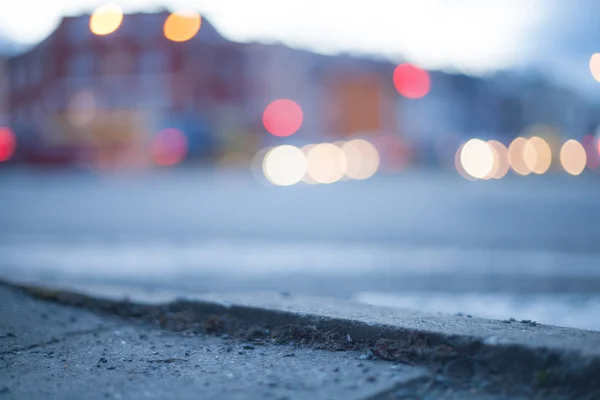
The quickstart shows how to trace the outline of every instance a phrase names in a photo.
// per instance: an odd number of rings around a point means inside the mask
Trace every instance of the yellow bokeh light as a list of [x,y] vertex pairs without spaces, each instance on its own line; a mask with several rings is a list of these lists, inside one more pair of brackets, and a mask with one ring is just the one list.
[[563,168],[569,174],[576,176],[582,173],[587,163],[587,155],[584,146],[575,140],[568,140],[562,147],[560,151],[560,161]]
[[552,160],[552,152],[549,144],[542,138],[535,136],[527,140],[527,141],[523,149],[523,159],[526,166],[532,172],[536,174],[544,174],[550,168]]
[[465,172],[474,178],[479,179],[484,179],[489,175],[493,168],[494,164],[494,154],[490,146],[485,142],[479,139],[470,139],[462,148],[460,158],[461,164]]
[[487,142],[493,152],[494,156],[494,161],[492,169],[487,177],[493,179],[500,179],[504,177],[507,173],[509,169],[508,154],[508,150],[503,144],[495,140],[491,140]]
[[356,139],[345,143],[341,147],[347,159],[347,164],[346,175],[352,179],[363,180],[372,177],[378,170],[380,162],[380,157],[378,152],[374,145],[367,141],[362,139]]
[[176,42],[184,42],[193,38],[198,32],[201,26],[201,17],[196,11],[179,11],[170,14],[165,21],[163,29],[165,37],[170,40]]
[[596,53],[591,56],[589,63],[589,67],[592,75],[596,81],[600,82],[600,53]]
[[115,4],[109,4],[98,7],[90,17],[89,25],[91,32],[97,35],[103,36],[104,35],[108,35],[116,31],[122,23],[124,17],[121,7]]
[[329,143],[321,143],[313,147],[307,154],[308,172],[311,178],[318,183],[327,184],[336,182],[342,179],[347,170],[347,158],[343,151],[336,145]]
[[524,159],[524,151],[527,144],[527,139],[522,137],[518,137],[513,140],[509,146],[508,151],[508,158],[510,166],[513,170],[516,173],[524,176],[530,174],[532,171],[527,165]]
[[271,183],[280,186],[290,186],[300,182],[306,172],[307,166],[307,160],[302,150],[294,146],[288,145],[282,145],[271,149],[265,156],[263,164],[263,170],[266,177]]

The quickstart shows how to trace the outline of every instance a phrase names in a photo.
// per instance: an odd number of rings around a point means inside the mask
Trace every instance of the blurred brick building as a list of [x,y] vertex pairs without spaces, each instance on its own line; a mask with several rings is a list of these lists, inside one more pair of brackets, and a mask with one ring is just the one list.
[[165,11],[160,13],[126,15],[119,29],[110,35],[96,36],[89,29],[89,16],[65,17],[50,36],[28,51],[10,60],[11,87],[9,100],[12,124],[23,142],[33,148],[35,144],[64,149],[70,147],[80,150],[84,147],[129,151],[142,148],[150,133],[165,127],[177,127],[185,131],[189,138],[191,153],[209,151],[212,145],[210,131],[220,108],[233,104],[241,104],[244,100],[244,68],[241,45],[223,39],[208,21],[203,20],[201,33],[184,43],[168,41],[163,34],[163,24],[169,13]]

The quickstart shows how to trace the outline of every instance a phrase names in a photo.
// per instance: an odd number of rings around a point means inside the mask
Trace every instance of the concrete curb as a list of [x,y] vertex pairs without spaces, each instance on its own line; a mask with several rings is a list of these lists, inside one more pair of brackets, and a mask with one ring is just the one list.
[[254,334],[267,335],[269,339],[333,350],[357,349],[365,352],[365,356],[399,362],[424,365],[459,380],[474,379],[484,376],[504,388],[519,385],[565,390],[578,398],[600,398],[600,332],[587,331],[542,325],[529,321],[497,321],[466,317],[424,313],[412,310],[369,306],[331,299],[308,298],[282,294],[257,293],[244,295],[222,294],[209,294],[183,297],[173,293],[140,291],[133,288],[105,287],[88,285],[56,286],[29,285],[22,282],[4,282],[4,284],[26,292],[38,298],[159,324],[168,329],[223,334],[249,339]]

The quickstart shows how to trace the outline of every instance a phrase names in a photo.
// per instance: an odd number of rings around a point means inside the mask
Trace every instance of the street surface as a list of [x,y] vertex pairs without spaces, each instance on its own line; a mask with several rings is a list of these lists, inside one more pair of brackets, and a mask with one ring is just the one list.
[[405,306],[435,312],[460,313],[479,317],[529,319],[544,323],[600,330],[600,210],[600,179],[596,174],[573,177],[562,174],[548,176],[508,177],[500,181],[469,182],[450,172],[407,172],[399,175],[325,185],[266,186],[257,182],[250,173],[219,172],[188,168],[152,174],[108,175],[56,171],[0,170],[0,277],[52,281],[91,281],[176,289],[182,292],[233,292],[261,290],[346,298],[373,304]]

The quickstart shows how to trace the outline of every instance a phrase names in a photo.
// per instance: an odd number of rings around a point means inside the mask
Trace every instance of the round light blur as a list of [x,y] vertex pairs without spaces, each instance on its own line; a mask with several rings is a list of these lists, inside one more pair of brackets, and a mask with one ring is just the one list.
[[263,113],[263,124],[266,130],[273,135],[281,137],[289,136],[297,132],[301,127],[303,120],[303,111],[299,104],[290,99],[283,98],[275,100],[267,105]]
[[201,26],[201,17],[196,11],[177,11],[169,15],[165,21],[163,28],[163,32],[166,38],[174,42],[184,42],[193,38],[198,32]]
[[589,64],[590,71],[593,77],[596,81],[600,82],[600,53],[596,53],[592,55],[590,59]]
[[372,177],[377,171],[379,167],[380,159],[377,149],[368,141],[361,139],[355,139],[343,144],[342,148],[347,160],[347,164],[346,175],[352,179],[363,180]]
[[[314,185],[320,183],[318,182],[312,178],[308,171],[308,167],[307,165],[307,170],[305,174],[302,179],[302,182]],[[307,156],[311,149],[315,147],[317,145],[315,144],[307,144],[301,148],[301,149],[306,157]]]
[[493,167],[489,174],[488,173],[488,178],[495,179],[500,179],[504,177],[507,173],[509,169],[508,154],[508,149],[500,142],[495,140],[491,140],[487,142],[491,149],[494,155],[494,160]]
[[569,174],[576,176],[582,173],[587,163],[587,157],[585,149],[580,143],[575,140],[568,140],[562,147],[560,151],[560,161],[563,168]]
[[165,167],[177,165],[185,159],[188,149],[188,143],[187,138],[183,132],[176,128],[166,128],[161,131],[152,139],[151,146],[151,157],[156,165]]
[[10,128],[6,127],[0,127],[0,162],[5,162],[9,160],[13,155],[15,151],[17,142],[16,137],[14,133]]
[[522,137],[518,137],[513,140],[509,146],[508,151],[508,158],[511,169],[516,173],[520,175],[526,176],[532,172],[530,168],[527,165],[524,159],[524,153],[525,147],[527,143],[527,139]]
[[461,161],[461,157],[462,151],[465,145],[464,143],[460,145],[455,154],[454,162],[455,164],[455,168],[459,175],[465,179],[470,181],[474,181],[475,179],[466,172],[463,167]]
[[305,175],[307,167],[307,160],[302,150],[294,146],[288,145],[282,145],[271,149],[265,156],[263,164],[263,170],[266,177],[271,183],[280,186],[290,186],[299,182]]
[[536,174],[544,174],[550,168],[552,160],[552,152],[548,143],[540,137],[535,136],[527,140],[523,150],[523,159],[527,168]]
[[336,145],[329,143],[321,143],[313,147],[307,154],[308,172],[311,178],[318,183],[328,184],[340,181],[346,172],[347,166],[347,158],[343,151]]
[[108,35],[116,31],[120,26],[123,20],[123,13],[121,7],[116,4],[107,4],[99,7],[94,11],[90,18],[89,25],[91,32],[100,36]]
[[467,174],[477,179],[485,179],[489,174],[491,172],[494,165],[494,153],[487,143],[479,139],[470,139],[463,147],[460,156],[461,164]]

